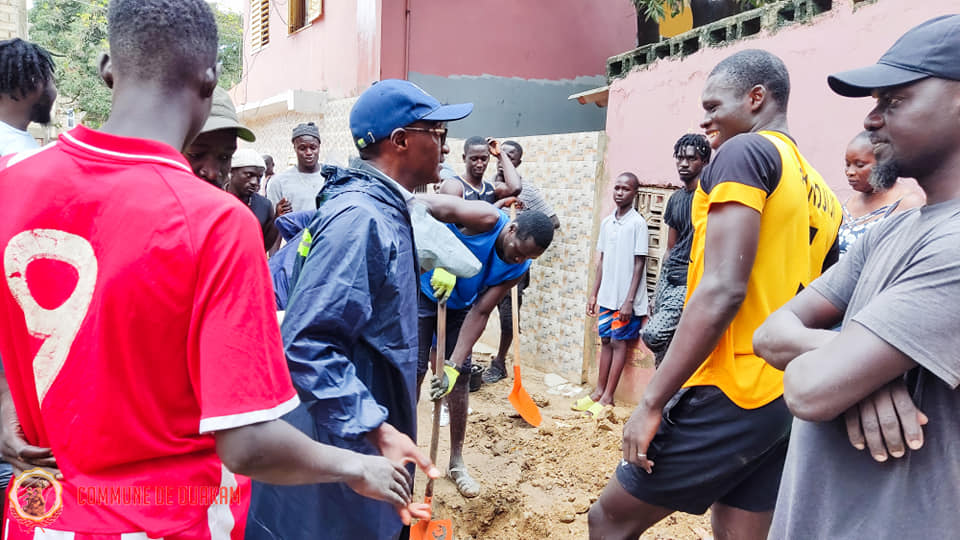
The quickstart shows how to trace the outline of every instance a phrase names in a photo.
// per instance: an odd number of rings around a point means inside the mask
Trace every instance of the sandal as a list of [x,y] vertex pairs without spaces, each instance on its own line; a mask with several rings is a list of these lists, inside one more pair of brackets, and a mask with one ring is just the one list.
[[482,379],[483,383],[490,384],[495,383],[506,378],[505,368],[493,363],[491,363],[489,367],[483,372]]
[[609,405],[604,405],[598,402],[594,402],[589,408],[584,411],[584,416],[590,416],[596,418],[600,416],[603,411],[607,408],[613,408]]
[[451,467],[448,472],[448,476],[455,484],[459,492],[463,497],[470,498],[477,497],[480,493],[480,486],[469,474],[465,465],[455,467]]
[[596,403],[590,398],[589,394],[573,402],[571,406],[572,410],[581,412],[586,411],[592,407]]

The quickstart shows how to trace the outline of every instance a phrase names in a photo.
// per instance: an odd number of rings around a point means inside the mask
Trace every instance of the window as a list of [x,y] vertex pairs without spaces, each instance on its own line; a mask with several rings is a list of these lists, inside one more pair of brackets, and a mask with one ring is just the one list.
[[251,21],[250,28],[251,52],[255,52],[266,46],[269,42],[269,0],[251,0]]
[[322,0],[289,0],[289,15],[288,32],[292,33],[306,26],[322,15]]

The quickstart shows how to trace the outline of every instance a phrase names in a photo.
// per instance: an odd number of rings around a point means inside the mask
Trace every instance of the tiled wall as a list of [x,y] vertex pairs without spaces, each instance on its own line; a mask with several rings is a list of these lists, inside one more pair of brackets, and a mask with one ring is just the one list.
[[26,5],[25,0],[0,0],[0,40],[4,40],[18,37],[26,39],[27,27]]
[[357,151],[352,139],[349,129],[349,117],[350,111],[357,98],[347,98],[328,102],[326,105],[324,117],[320,127],[323,142],[322,153],[326,162],[347,165],[350,156],[357,156]]
[[356,97],[327,102],[323,114],[308,114],[290,112],[243,121],[258,136],[254,144],[241,141],[241,146],[254,148],[259,152],[272,155],[276,164],[276,172],[282,171],[290,165],[295,165],[296,158],[291,141],[292,129],[300,123],[312,121],[318,125],[322,141],[321,150],[321,162],[345,165],[350,155],[357,155],[349,131],[349,113]]
[[[580,380],[584,356],[585,311],[589,284],[595,187],[601,155],[601,132],[576,133],[512,138],[523,146],[525,152],[519,171],[524,180],[534,182],[557,213],[562,227],[556,231],[553,242],[544,255],[533,263],[530,286],[526,289],[521,314],[521,354],[525,362],[544,370],[558,373],[572,380]],[[463,140],[450,140],[451,153],[447,161],[460,173],[465,169],[461,160]],[[496,335],[486,343],[496,348]],[[487,175],[495,174],[495,166],[491,164]]]
[[557,372],[574,381],[579,376],[583,362],[584,326],[585,310],[589,285],[588,276],[591,263],[591,230],[593,222],[594,195],[598,164],[601,157],[599,131],[572,134],[526,137],[517,140],[526,149],[520,171],[524,178],[535,181],[558,214],[561,225],[550,248],[532,267],[531,285],[525,292],[521,318],[525,335],[521,342],[522,353],[541,369]]

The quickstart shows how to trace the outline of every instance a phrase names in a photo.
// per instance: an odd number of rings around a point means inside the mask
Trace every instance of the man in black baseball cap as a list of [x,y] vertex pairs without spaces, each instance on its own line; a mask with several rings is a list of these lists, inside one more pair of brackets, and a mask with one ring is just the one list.
[[904,85],[930,77],[960,81],[960,62],[957,57],[960,44],[960,17],[956,15],[944,15],[924,22],[903,35],[874,65],[842,72],[828,77],[828,85],[838,94],[848,97],[866,97],[878,89]]
[[[416,187],[439,181],[440,164],[448,151],[445,122],[465,118],[472,110],[473,104],[444,105],[411,82],[385,79],[362,93],[350,114],[351,133],[361,156],[347,168],[323,166],[326,183],[317,198],[317,214],[302,234],[299,246],[300,266],[294,265],[291,290],[281,330],[288,364],[303,405],[286,416],[288,421],[318,441],[368,454],[380,454],[396,462],[414,462],[434,478],[440,473],[416,446],[417,295],[419,274],[409,208]],[[246,539],[255,540],[283,538],[366,539],[394,539],[401,533],[401,521],[428,516],[414,507],[398,510],[390,505],[357,496],[344,484],[283,487],[255,483]]]
[[[769,363],[784,371],[784,398],[795,418],[769,538],[936,538],[956,529],[960,494],[960,462],[955,453],[960,444],[960,311],[954,306],[960,287],[960,14],[934,18],[908,31],[872,66],[830,75],[830,88],[843,96],[874,96],[877,104],[864,121],[877,158],[875,185],[902,177],[914,177],[927,196],[927,205],[895,215],[874,226],[835,266],[767,319],[754,336],[755,350]],[[840,332],[829,330],[842,322]]]

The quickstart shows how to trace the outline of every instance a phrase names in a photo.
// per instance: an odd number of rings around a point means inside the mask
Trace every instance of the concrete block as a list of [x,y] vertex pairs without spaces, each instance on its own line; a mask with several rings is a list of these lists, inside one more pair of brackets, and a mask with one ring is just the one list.
[[607,62],[607,79],[611,80],[626,76],[632,69],[644,69],[657,60],[665,58],[679,58],[693,54],[703,48],[725,44],[759,34],[764,30],[773,30],[797,23],[806,23],[817,15],[833,8],[833,0],[781,0],[781,1],[743,12],[658,42],[646,45],[609,58]]

